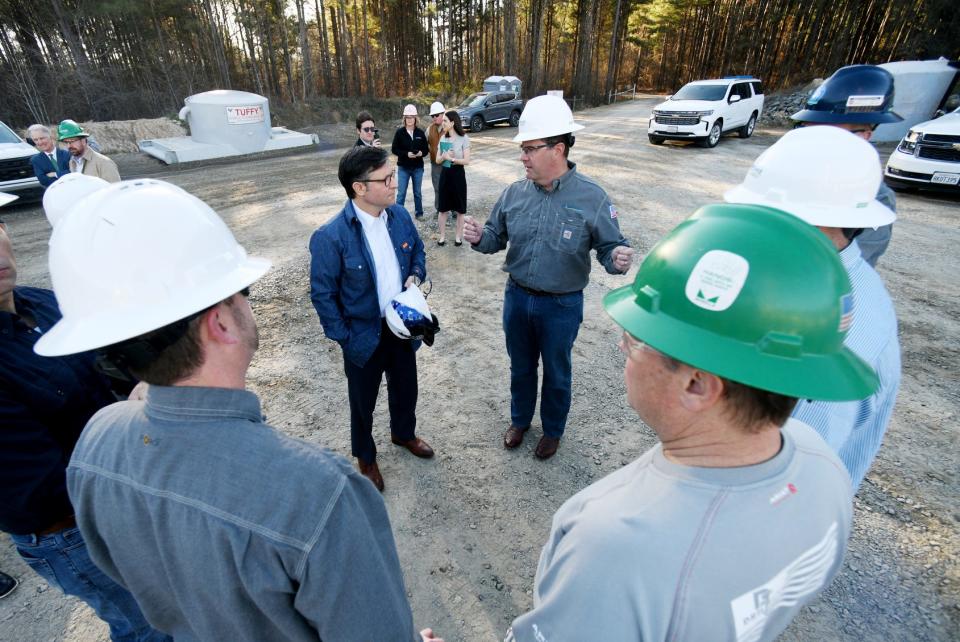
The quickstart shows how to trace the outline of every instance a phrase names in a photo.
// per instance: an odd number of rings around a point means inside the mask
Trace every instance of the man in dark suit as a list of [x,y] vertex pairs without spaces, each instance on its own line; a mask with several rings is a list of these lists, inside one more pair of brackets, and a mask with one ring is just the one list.
[[39,124],[28,127],[28,137],[32,139],[34,145],[40,151],[31,158],[31,164],[38,180],[45,189],[61,176],[69,172],[70,153],[64,149],[57,148],[49,128]]

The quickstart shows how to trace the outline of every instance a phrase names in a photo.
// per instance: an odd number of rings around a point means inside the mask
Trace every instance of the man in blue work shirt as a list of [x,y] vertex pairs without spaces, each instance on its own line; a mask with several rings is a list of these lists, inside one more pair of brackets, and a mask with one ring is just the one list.
[[0,224],[0,355],[0,426],[0,530],[10,534],[19,554],[31,568],[52,585],[86,602],[109,626],[113,640],[157,641],[170,639],[149,626],[133,596],[94,565],[78,528],[67,490],[65,472],[72,450],[88,419],[101,408],[118,400],[108,379],[96,368],[94,354],[87,352],[53,359],[34,354],[34,345],[61,317],[55,296],[50,290],[16,286],[17,269],[12,246],[4,225]]
[[577,171],[567,157],[574,140],[573,133],[583,128],[574,122],[572,113],[562,98],[541,95],[527,102],[514,141],[519,142],[526,178],[511,185],[501,195],[484,227],[471,217],[465,217],[464,238],[478,251],[489,254],[508,249],[503,270],[509,273],[504,300],[503,325],[511,367],[511,423],[504,437],[504,446],[509,449],[518,447],[531,424],[537,400],[538,366],[542,358],[544,371],[540,403],[543,435],[535,449],[535,456],[543,460],[555,455],[565,428],[572,397],[572,350],[583,316],[583,288],[589,283],[590,251],[596,249],[598,262],[611,274],[627,273],[634,251],[620,232],[616,209],[600,186]]

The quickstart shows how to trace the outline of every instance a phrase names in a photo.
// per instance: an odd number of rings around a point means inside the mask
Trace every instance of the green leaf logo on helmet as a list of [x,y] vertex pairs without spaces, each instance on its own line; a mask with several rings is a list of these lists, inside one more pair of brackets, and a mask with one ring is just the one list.
[[84,138],[90,136],[84,129],[74,121],[69,119],[67,119],[60,122],[57,129],[58,137],[58,141],[63,141],[70,138]]
[[849,279],[832,244],[820,231],[791,215],[765,206],[719,204],[703,207],[664,238],[646,257],[633,284],[613,291],[604,298],[604,307],[614,320],[629,333],[667,355],[692,366],[753,387],[794,397],[835,401],[867,398],[879,385],[874,371],[842,344],[854,312]]

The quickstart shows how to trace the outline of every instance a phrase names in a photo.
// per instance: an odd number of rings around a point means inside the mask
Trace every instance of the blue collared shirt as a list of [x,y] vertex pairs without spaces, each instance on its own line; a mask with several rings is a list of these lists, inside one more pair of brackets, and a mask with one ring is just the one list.
[[[61,317],[53,291],[28,287],[16,287],[13,293],[17,315],[0,311],[0,458],[0,530],[17,534],[36,533],[73,514],[66,488],[65,470],[75,443],[89,418],[99,409],[115,401],[107,379],[95,368],[95,356],[91,353],[59,357],[41,357],[34,352],[34,345]],[[24,315],[32,318],[37,325],[33,329],[24,321]]]
[[414,640],[415,631],[388,516],[380,493],[344,459],[317,446],[287,437],[264,423],[258,397],[249,391],[219,388],[149,386],[146,401],[125,401],[108,406],[91,420],[77,444],[68,472],[69,492],[76,508],[78,524],[96,566],[133,593],[151,625],[181,641],[227,640],[234,642],[344,640]]
[[575,164],[568,161],[568,171],[554,182],[549,192],[528,178],[512,184],[502,193],[484,227],[481,240],[472,249],[489,254],[507,249],[503,270],[522,286],[551,293],[568,293],[582,290],[588,284],[590,269],[590,252],[595,249],[598,262],[611,274],[622,274],[613,265],[612,250],[618,246],[630,246],[620,231],[617,211],[602,188],[592,180],[577,172]]
[[873,395],[863,400],[851,402],[832,402],[800,400],[792,416],[813,427],[840,458],[850,475],[854,494],[859,487],[879,449],[893,410],[901,377],[901,365],[896,314],[891,300],[878,274],[863,259],[856,239],[838,254],[850,278],[854,300],[854,315],[851,327],[845,339],[845,345],[869,364],[879,376],[879,387]]
[[[313,233],[309,245],[311,256],[311,297],[326,336],[340,344],[346,357],[361,368],[369,359],[379,343],[381,324],[381,309],[378,296],[376,267],[370,247],[352,203],[349,199],[340,213]],[[401,205],[391,205],[388,209],[387,227],[400,268],[401,286],[411,274],[423,280],[427,277],[424,246],[410,215]]]

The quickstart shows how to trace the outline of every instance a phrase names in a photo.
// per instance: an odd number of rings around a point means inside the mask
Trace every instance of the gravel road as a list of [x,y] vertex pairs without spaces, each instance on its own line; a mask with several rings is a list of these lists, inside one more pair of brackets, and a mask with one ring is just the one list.
[[[503,285],[502,258],[435,244],[435,221],[419,223],[435,288],[429,300],[444,327],[434,346],[420,350],[420,434],[438,450],[434,461],[421,461],[390,445],[384,401],[377,412],[375,428],[389,509],[417,625],[432,627],[449,641],[500,640],[513,617],[529,608],[536,562],[554,511],[572,494],[637,457],[656,440],[626,405],[617,329],[600,308],[602,295],[630,279],[606,274],[596,263],[585,296],[585,320],[574,350],[574,397],[568,431],[556,458],[544,463],[533,458],[534,437],[516,451],[506,452],[499,443],[509,420],[508,366],[500,324]],[[901,194],[892,245],[878,267],[898,309],[903,355],[903,383],[886,441],[856,499],[854,532],[842,574],[784,633],[785,640],[960,640],[960,466],[958,460],[960,293],[955,277],[960,236],[960,206],[956,197]],[[253,290],[252,300],[261,331],[261,347],[249,374],[250,387],[261,396],[270,423],[286,432],[349,456],[348,408],[339,347],[324,338],[309,299],[307,240],[314,229],[340,210],[345,196],[336,179],[336,161],[354,137],[350,127],[318,128],[323,141],[318,151],[188,167],[167,167],[135,153],[116,157],[125,177],[152,176],[175,182],[213,205],[250,253],[271,258],[276,266]],[[605,187],[619,208],[621,227],[643,255],[668,230],[739,181],[754,159],[783,132],[760,129],[752,139],[724,138],[714,150],[646,143],[646,120],[657,98],[651,97],[577,113],[586,129],[579,134],[570,158]],[[84,605],[66,598],[30,573],[5,538],[0,546],[0,567],[23,581],[17,592],[0,602],[1,640],[90,642],[108,639],[106,629]],[[474,161],[467,169],[471,213],[483,220],[503,188],[522,174],[513,130],[499,127],[472,136]],[[50,231],[39,208],[22,204],[3,212],[18,255],[21,285],[49,286],[45,255]],[[432,202],[432,190],[425,180],[425,202]],[[893,147],[880,148],[884,160]]]

